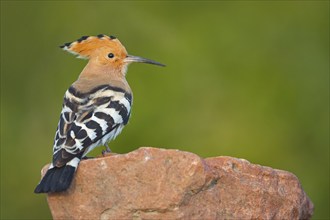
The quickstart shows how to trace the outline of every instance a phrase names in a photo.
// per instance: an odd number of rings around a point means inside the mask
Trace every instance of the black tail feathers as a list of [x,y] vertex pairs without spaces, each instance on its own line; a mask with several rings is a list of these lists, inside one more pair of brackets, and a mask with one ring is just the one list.
[[65,166],[58,168],[59,167],[54,167],[48,170],[44,177],[43,177],[41,181],[37,186],[34,191],[36,193],[44,193],[57,192],[61,192],[67,190],[70,186],[74,176],[75,171],[75,167],[69,165],[65,165]]

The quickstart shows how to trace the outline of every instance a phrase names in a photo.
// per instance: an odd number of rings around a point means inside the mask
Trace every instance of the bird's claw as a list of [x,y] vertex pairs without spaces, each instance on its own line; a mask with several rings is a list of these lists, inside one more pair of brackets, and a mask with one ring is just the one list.
[[105,144],[106,149],[101,151],[103,152],[102,153],[103,157],[108,156],[112,154],[112,152],[108,145],[109,144]]

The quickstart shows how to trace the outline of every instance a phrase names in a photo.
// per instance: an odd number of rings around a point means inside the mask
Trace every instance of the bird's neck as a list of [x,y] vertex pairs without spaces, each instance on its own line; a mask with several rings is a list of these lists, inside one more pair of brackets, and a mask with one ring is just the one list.
[[123,89],[129,93],[131,93],[131,90],[126,80],[125,75],[126,73],[124,69],[115,69],[105,65],[97,64],[93,62],[90,61],[85,67],[80,74],[78,79],[73,85],[74,87],[83,92],[87,92],[100,85],[108,84],[112,86],[118,87]]

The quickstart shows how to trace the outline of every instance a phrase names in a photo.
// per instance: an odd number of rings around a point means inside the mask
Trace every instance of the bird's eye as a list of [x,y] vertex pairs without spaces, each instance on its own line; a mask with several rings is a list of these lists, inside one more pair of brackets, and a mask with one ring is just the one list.
[[113,53],[109,53],[108,56],[109,58],[113,58],[114,56],[114,54]]

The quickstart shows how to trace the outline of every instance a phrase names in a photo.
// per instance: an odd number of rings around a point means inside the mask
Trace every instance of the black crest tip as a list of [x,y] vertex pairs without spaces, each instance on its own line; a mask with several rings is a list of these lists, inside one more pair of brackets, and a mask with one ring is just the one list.
[[104,37],[106,35],[102,34],[98,34],[97,37],[100,38]]
[[108,36],[111,38],[109,39],[113,39],[111,40],[116,39],[116,37],[112,35]]
[[71,43],[72,42],[68,42],[68,43],[63,44],[65,45],[58,46],[63,49],[63,48],[68,47],[70,47]]
[[83,36],[76,41],[79,43],[84,40],[85,40],[90,36]]

